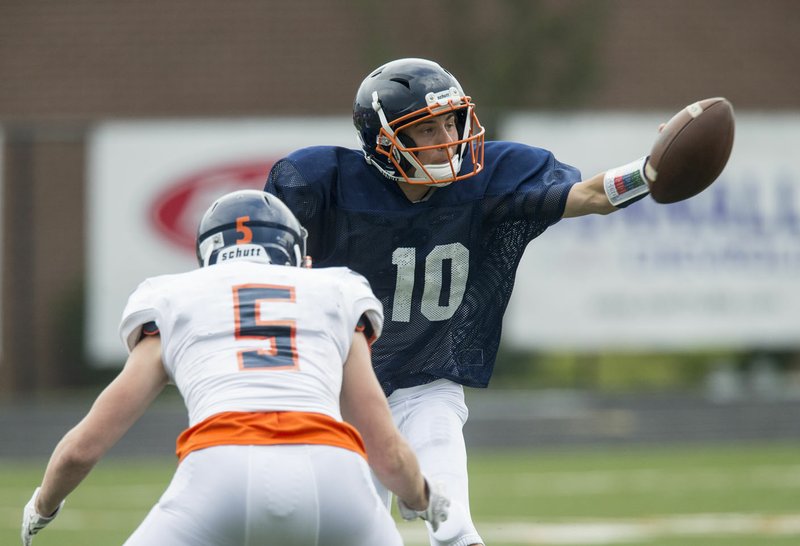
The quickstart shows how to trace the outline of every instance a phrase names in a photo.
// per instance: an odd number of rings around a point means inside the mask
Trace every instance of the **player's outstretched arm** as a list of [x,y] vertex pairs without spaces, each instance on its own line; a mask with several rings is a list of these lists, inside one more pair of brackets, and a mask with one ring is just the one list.
[[568,195],[563,218],[576,217],[591,214],[608,214],[617,210],[611,203],[605,193],[603,182],[605,173],[601,173],[573,185]]
[[421,473],[416,456],[394,425],[386,399],[372,368],[369,347],[364,333],[356,332],[344,369],[341,397],[341,406],[343,417],[357,428],[364,441],[370,465],[380,481],[398,497],[398,503],[403,510],[403,518],[410,519],[420,517],[429,522],[434,530],[446,519],[449,501],[436,487],[430,487]]
[[572,217],[595,213],[606,214],[627,206],[650,194],[655,202],[662,203],[673,203],[687,199],[703,191],[716,180],[726,165],[731,153],[735,130],[735,123],[732,105],[723,96],[698,101],[687,106],[665,123],[659,124],[657,137],[652,146],[648,155],[630,163],[607,171],[574,185],[569,193],[563,217]]
[[643,157],[628,164],[597,174],[590,178],[573,185],[568,195],[563,218],[582,216],[590,214],[608,214],[633,203],[647,196],[649,192],[649,184],[645,172],[647,165],[647,158]]
[[30,544],[33,536],[53,519],[60,509],[66,496],[75,489],[104,454],[128,431],[167,384],[168,378],[161,362],[161,345],[159,336],[144,337],[133,349],[122,371],[101,393],[84,419],[68,432],[57,445],[47,466],[41,487],[37,488],[23,515],[22,530],[22,541],[25,546]]

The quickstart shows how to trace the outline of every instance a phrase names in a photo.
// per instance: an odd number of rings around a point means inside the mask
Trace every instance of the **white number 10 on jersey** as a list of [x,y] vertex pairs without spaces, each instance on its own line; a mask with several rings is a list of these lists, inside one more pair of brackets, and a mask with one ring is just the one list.
[[[465,292],[469,269],[469,250],[459,242],[434,247],[425,259],[424,285],[420,311],[429,321],[441,321],[451,318],[461,303]],[[392,262],[397,268],[396,286],[393,300],[391,320],[398,322],[410,322],[416,263],[416,247],[399,247],[392,253]],[[445,299],[442,293],[445,277],[449,277],[449,293]],[[446,262],[450,267],[445,267]]]

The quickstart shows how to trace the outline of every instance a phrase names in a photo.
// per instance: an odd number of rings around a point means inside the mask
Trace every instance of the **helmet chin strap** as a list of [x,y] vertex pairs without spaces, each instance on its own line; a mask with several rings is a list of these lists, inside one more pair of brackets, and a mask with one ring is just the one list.
[[217,233],[200,242],[199,246],[202,263],[201,265],[204,267],[210,264],[211,257],[214,251],[221,249],[224,245],[224,240],[221,233]]
[[293,246],[295,262],[294,265],[297,267],[302,267],[304,263],[304,257],[301,250],[299,245],[296,244]]

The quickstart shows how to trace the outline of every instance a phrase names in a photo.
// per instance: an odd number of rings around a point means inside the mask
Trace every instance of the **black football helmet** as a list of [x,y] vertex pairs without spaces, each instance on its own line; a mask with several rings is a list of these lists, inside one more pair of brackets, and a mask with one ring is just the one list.
[[242,190],[229,193],[216,200],[208,209],[200,221],[196,243],[197,259],[201,267],[236,259],[240,259],[280,265],[301,266],[305,257],[307,233],[287,206],[276,196],[257,190]]
[[[392,61],[378,68],[366,77],[359,87],[354,101],[353,120],[360,139],[366,160],[388,178],[413,184],[444,185],[473,176],[482,170],[485,131],[478,120],[470,97],[465,95],[457,79],[437,63],[425,59],[408,58]],[[449,112],[455,113],[459,140],[435,146],[417,147],[409,137],[402,134],[403,130],[430,118]],[[416,155],[420,151],[451,147],[457,148],[449,163],[438,165],[424,165]],[[460,170],[466,153],[470,153],[472,169],[462,174]]]

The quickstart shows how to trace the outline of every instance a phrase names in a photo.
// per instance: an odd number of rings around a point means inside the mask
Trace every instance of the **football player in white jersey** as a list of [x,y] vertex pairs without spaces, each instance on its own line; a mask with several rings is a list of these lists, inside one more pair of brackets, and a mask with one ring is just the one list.
[[180,462],[169,488],[125,544],[135,546],[180,545],[401,545],[399,532],[373,486],[368,466],[399,497],[403,518],[423,517],[434,528],[447,519],[449,500],[422,476],[416,457],[393,425],[386,399],[372,370],[369,345],[382,330],[382,307],[364,278],[346,268],[313,269],[300,267],[305,259],[305,231],[282,201],[264,192],[248,190],[229,194],[214,202],[202,219],[197,237],[198,270],[146,279],[131,296],[121,318],[120,334],[130,354],[122,372],[100,395],[85,418],[64,436],[54,450],[42,482],[23,511],[22,538],[24,546],[59,513],[67,495],[78,486],[95,464],[134,423],[169,382],[177,385],[189,413],[189,428],[178,437],[177,452]]

